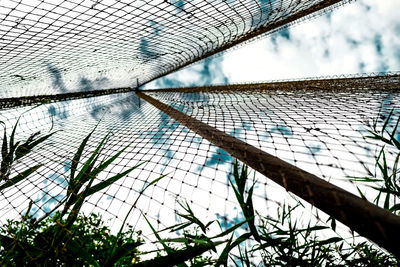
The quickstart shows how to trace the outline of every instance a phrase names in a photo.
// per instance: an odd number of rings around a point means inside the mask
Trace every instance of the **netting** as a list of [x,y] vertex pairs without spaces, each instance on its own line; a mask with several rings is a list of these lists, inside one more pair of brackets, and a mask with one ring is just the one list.
[[7,1],[0,2],[0,63],[2,67],[0,71],[1,97],[10,97],[84,91],[122,87],[135,87],[203,58],[216,53],[265,32],[271,32],[282,26],[302,18],[320,13],[333,4],[348,2],[336,0],[290,1],[286,0],[274,1],[255,0],[247,1],[112,1]]
[[[167,175],[142,195],[126,223],[140,230],[147,227],[141,212],[159,229],[173,225],[180,220],[176,214],[180,211],[176,200],[186,199],[201,219],[216,217],[223,225],[230,225],[244,216],[239,211],[228,179],[232,174],[232,157],[225,150],[230,148],[218,147],[147,102],[133,92],[41,104],[35,108],[31,106],[1,110],[0,117],[9,135],[17,120],[21,116],[14,140],[26,140],[32,133],[56,133],[23,158],[12,164],[12,173],[19,173],[39,163],[43,164],[35,174],[11,187],[2,189],[0,202],[2,223],[7,219],[17,219],[26,212],[29,201],[33,203],[32,216],[37,219],[55,212],[65,203],[72,160],[82,140],[96,127],[81,160],[82,165],[104,137],[111,132],[109,139],[99,155],[103,161],[127,146],[114,163],[95,179],[94,185],[142,162],[139,167],[108,187],[88,197],[85,201],[82,213],[99,213],[111,220],[113,229],[119,229],[130,209],[144,186],[162,175]],[[393,110],[392,128],[399,115],[398,75],[383,76],[239,85],[148,91],[146,95],[234,137],[328,181],[348,191],[359,194],[349,176],[363,177],[373,170],[379,142],[366,138],[367,132],[374,118],[379,118],[379,123],[383,124],[387,115]],[[290,198],[286,190],[257,172],[254,196],[255,209],[261,214],[274,214],[276,208]],[[327,196],[332,206],[338,205],[338,201]],[[394,150],[387,154],[388,158],[396,154]],[[365,194],[372,202],[374,195]],[[364,191],[369,189],[359,186]]]
[[[399,74],[362,76],[292,81],[139,91],[140,85],[206,57],[223,51],[262,33],[268,33],[310,16],[317,15],[347,1],[240,1],[137,1],[133,2],[113,1],[4,1],[0,3],[1,62],[0,79],[0,119],[2,126],[2,151],[0,193],[0,222],[4,225],[10,220],[29,220],[33,232],[41,232],[35,227],[43,220],[77,210],[86,215],[99,213],[114,233],[130,227],[152,242],[158,238],[149,228],[149,222],[157,231],[182,222],[182,202],[186,201],[202,221],[217,219],[223,231],[241,221],[248,220],[240,231],[254,230],[234,190],[239,183],[232,180],[235,175],[235,158],[250,166],[255,186],[244,191],[253,193],[253,203],[257,216],[280,217],[278,209],[286,203],[303,205],[301,219],[310,219],[326,225],[330,215],[343,223],[338,226],[347,237],[347,226],[394,253],[400,254],[396,241],[400,238],[398,217],[370,203],[375,201],[382,206],[391,204],[397,209],[397,200],[376,200],[369,186],[353,181],[358,177],[373,177],[382,154],[382,139],[386,143],[384,160],[390,164],[394,163],[398,154],[395,141],[400,139],[398,123],[400,115]],[[390,139],[369,138],[370,131],[383,128],[388,131]],[[55,221],[63,230],[71,231],[69,224]],[[0,234],[0,242],[18,243],[18,237],[8,241]],[[71,241],[78,234],[67,232]],[[257,242],[257,236],[253,234],[250,242]],[[396,166],[388,169],[397,174]],[[370,202],[355,196],[360,194]],[[31,261],[35,261],[35,255],[29,255]]]

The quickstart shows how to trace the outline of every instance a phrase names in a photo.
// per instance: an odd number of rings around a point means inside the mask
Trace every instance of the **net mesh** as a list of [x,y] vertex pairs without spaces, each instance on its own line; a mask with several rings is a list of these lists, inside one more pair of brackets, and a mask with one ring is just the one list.
[[[119,229],[143,186],[163,175],[167,175],[142,195],[134,210],[129,216],[127,223],[140,229],[147,228],[141,212],[147,216],[159,230],[179,222],[177,200],[187,199],[201,219],[216,217],[222,224],[229,225],[241,218],[231,186],[228,181],[232,174],[232,157],[226,152],[182,125],[139,97],[133,92],[41,104],[32,110],[32,106],[0,110],[0,119],[9,133],[20,116],[15,140],[25,140],[33,133],[57,132],[24,158],[15,162],[11,171],[19,173],[39,163],[44,165],[34,175],[1,192],[1,216],[3,224],[6,219],[16,219],[25,213],[29,202],[33,202],[32,216],[39,219],[47,214],[55,212],[65,200],[72,159],[83,139],[96,128],[81,159],[82,165],[105,136],[110,133],[109,139],[100,154],[102,159],[108,158],[127,147],[114,163],[96,178],[95,185],[131,167],[143,163],[125,177],[86,199],[82,212],[103,214],[106,219],[111,218],[113,229]],[[145,93],[184,113],[224,132],[356,194],[358,190],[348,177],[353,176],[362,177],[373,171],[379,143],[365,137],[373,118],[380,118],[382,124],[389,111],[394,110],[393,123],[399,116],[399,93],[395,85],[399,79],[399,75],[289,82],[155,90]],[[261,214],[273,214],[277,206],[291,198],[285,190],[256,171],[255,209]],[[388,152],[388,158],[396,154],[394,150]],[[374,196],[366,194],[371,202]]]
[[1,97],[8,97],[62,93],[76,91],[85,91],[129,86],[135,87],[203,58],[216,53],[264,32],[270,32],[282,26],[316,12],[337,3],[341,4],[348,1],[317,0],[309,1],[291,1],[287,0],[273,1],[256,0],[248,1],[133,1],[19,1],[5,0],[0,3],[0,63],[2,67],[0,71]]
[[[351,79],[347,80],[324,80],[270,84],[254,84],[218,87],[207,87],[191,93],[191,89],[163,90],[151,93],[153,97],[205,123],[301,168],[333,182],[340,183],[352,176],[366,176],[365,168],[375,164],[373,141],[367,139],[367,130],[372,122],[371,118],[376,118],[383,114],[388,114],[393,109],[397,115],[398,105],[398,95],[392,86],[398,82],[398,76],[388,77],[378,77],[362,79],[352,83]],[[386,86],[382,83],[388,82]]]
[[[86,214],[98,213],[110,221],[113,232],[129,224],[136,230],[148,229],[144,215],[157,230],[181,222],[179,201],[187,200],[200,220],[217,219],[225,229],[244,219],[230,182],[234,158],[225,150],[235,150],[234,146],[215,144],[212,131],[208,138],[173,115],[182,113],[195,120],[269,154],[352,193],[369,192],[367,187],[353,183],[351,177],[367,176],[374,172],[377,154],[381,145],[378,141],[366,137],[373,121],[382,126],[391,115],[387,128],[393,130],[400,115],[399,74],[360,76],[293,81],[136,91],[140,85],[208,56],[218,53],[261,34],[270,32],[349,1],[146,1],[125,2],[121,1],[6,1],[0,2],[1,65],[0,76],[0,119],[3,127],[1,137],[21,142],[45,136],[42,142],[7,166],[2,164],[2,174],[9,172],[13,178],[33,168],[33,174],[8,186],[8,178],[0,181],[0,222],[21,218],[31,204],[30,215],[38,221],[63,209],[70,193],[82,200],[82,191],[72,191],[69,178],[74,169],[74,158],[85,137],[90,135],[76,169],[81,170],[98,149],[95,163],[102,164],[115,155],[114,161],[96,176],[91,185],[98,187],[127,170],[125,175],[85,198],[81,211]],[[301,201],[308,216],[325,223],[329,215],[318,212],[305,202],[297,199],[285,190],[285,184],[265,178],[262,168],[254,168],[254,207],[258,214],[276,215],[276,208],[289,201]],[[387,160],[393,162],[398,152],[388,145]],[[176,111],[168,115],[156,101]],[[330,199],[332,206],[340,210],[340,200]],[[365,193],[365,197],[372,202],[375,195]],[[379,216],[370,211],[371,216],[380,224]],[[149,230],[144,236],[155,241]],[[392,134],[399,140],[399,129]]]

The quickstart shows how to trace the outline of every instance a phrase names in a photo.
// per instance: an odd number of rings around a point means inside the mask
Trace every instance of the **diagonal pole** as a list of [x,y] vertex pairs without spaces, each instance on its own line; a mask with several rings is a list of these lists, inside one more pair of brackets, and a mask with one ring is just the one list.
[[151,104],[169,116],[183,125],[243,162],[285,188],[346,225],[351,229],[374,242],[400,258],[400,246],[398,246],[398,240],[400,240],[400,217],[389,212],[312,174],[290,164],[261,150],[223,132],[177,110],[165,104],[142,92],[138,92],[137,96]]

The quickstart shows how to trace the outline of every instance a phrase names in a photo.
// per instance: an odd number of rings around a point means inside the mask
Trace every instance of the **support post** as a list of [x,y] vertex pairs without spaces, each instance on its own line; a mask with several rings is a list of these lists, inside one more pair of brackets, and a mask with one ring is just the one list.
[[148,102],[175,120],[233,156],[280,185],[346,225],[351,229],[374,242],[400,258],[400,247],[397,242],[400,240],[400,217],[393,214],[312,174],[290,164],[240,140],[206,124],[175,109],[165,104],[142,92],[138,92],[137,96]]

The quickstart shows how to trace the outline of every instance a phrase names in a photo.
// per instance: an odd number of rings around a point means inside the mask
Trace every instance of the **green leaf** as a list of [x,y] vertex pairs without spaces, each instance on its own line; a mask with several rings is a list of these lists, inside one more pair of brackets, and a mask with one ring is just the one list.
[[49,134],[39,138],[39,139],[35,141],[31,140],[31,142],[29,139],[24,143],[18,146],[15,151],[15,158],[16,160],[28,154],[34,147],[43,142],[51,136],[57,132],[54,132]]
[[221,233],[215,236],[211,237],[211,239],[219,238],[225,236],[234,231],[240,227],[244,224],[248,222],[250,218],[248,219],[246,219],[246,220],[239,223],[235,225]]
[[229,178],[229,181],[232,186],[232,188],[235,194],[236,198],[241,206],[242,205],[244,204],[244,200],[242,196],[231,180]]
[[98,145],[89,158],[85,163],[79,173],[75,178],[74,180],[75,184],[79,182],[83,183],[82,184],[87,181],[87,180],[91,178],[86,176],[94,165],[98,156],[98,154],[101,149],[106,141],[106,140],[108,137],[108,135],[106,135]]
[[164,242],[172,242],[188,244],[193,243],[198,245],[207,244],[211,245],[211,249],[215,252],[217,252],[215,246],[213,245],[214,243],[211,239],[204,235],[198,236],[188,235],[188,234],[181,238],[164,239]]
[[[185,263],[184,262],[194,258],[198,256],[211,249],[211,245],[203,244],[202,245],[190,246],[184,249],[171,252],[171,253],[166,256],[161,256],[153,259],[140,262],[132,265],[134,267],[159,267],[157,266],[168,267],[178,266]],[[219,242],[215,245],[221,244],[223,242]]]
[[7,157],[8,151],[7,138],[5,125],[4,127],[4,133],[2,145],[2,160],[3,160]]
[[76,196],[80,190],[81,187],[87,182],[93,178],[95,178],[96,177],[92,175],[91,172],[95,165],[100,155],[97,154],[89,163],[89,159],[87,163],[89,164],[85,167],[84,171],[83,168],[79,173],[77,177],[75,179],[75,184],[71,195],[72,195]]
[[330,216],[327,221],[327,222],[331,221],[331,228],[334,230],[332,231],[336,231],[336,219],[335,218]]
[[394,110],[395,109],[392,109],[386,119],[383,126],[382,127],[382,131],[381,131],[382,133],[382,135],[385,130],[388,124],[389,123]]
[[397,149],[400,150],[400,142],[396,139],[393,138],[392,140]]
[[382,180],[378,178],[364,177],[350,177],[350,176],[347,178],[351,178],[352,181],[361,182],[379,182]]
[[231,249],[231,245],[233,238],[233,234],[228,241],[224,249],[220,255],[215,265],[217,267],[221,265],[227,266],[227,262],[229,254],[229,252]]
[[28,205],[28,208],[24,216],[23,217],[24,221],[25,220],[29,219],[30,215],[29,213],[30,213],[33,203],[33,202],[31,199]]
[[173,253],[175,251],[169,247],[160,236],[156,230],[154,228],[145,215],[142,213],[143,216],[147,222],[149,226],[158,240],[161,244],[166,252],[169,254]]
[[116,248],[111,257],[105,264],[105,266],[114,266],[115,263],[120,259],[130,254],[138,247],[144,243],[141,242],[128,242],[116,247]]
[[248,224],[249,224],[250,231],[255,239],[256,241],[261,242],[260,237],[256,228],[255,223],[254,209],[252,201],[252,196],[254,187],[254,183],[253,185],[249,191],[246,203],[246,207],[243,211],[246,217],[246,219],[248,218],[250,219]]
[[177,224],[167,228],[166,228],[161,231],[165,231],[171,229],[171,232],[175,232],[186,228],[192,224],[191,222],[187,222],[183,223]]
[[[97,184],[88,189],[87,193],[86,191],[86,196],[89,196],[109,186],[117,181],[123,177],[124,177],[129,173],[144,163],[141,163],[125,171]],[[81,198],[83,193],[80,193],[77,198]],[[92,176],[92,173],[89,175]]]
[[92,177],[82,194],[80,194],[71,211],[70,210],[70,214],[68,217],[66,226],[67,230],[73,223],[77,217],[78,214],[82,206],[85,199],[88,195],[87,196],[88,191],[94,180],[94,177]]
[[395,135],[400,122],[400,117],[399,117],[396,123],[396,124],[393,129],[392,133],[390,135],[391,140],[395,139],[394,137]]
[[[73,177],[72,173],[71,175],[67,192],[67,201],[62,212],[62,215],[65,215],[66,212],[73,203],[75,203],[79,193],[80,188],[89,180],[93,181],[94,177],[90,173],[96,162],[98,158],[98,153],[103,145],[108,135],[106,135],[99,144],[96,149],[92,153],[88,160],[87,160],[78,174],[75,178],[71,178]],[[80,158],[80,154],[82,153],[84,146],[82,147],[82,144],[87,142],[88,141],[82,142],[78,152],[82,148],[82,150],[76,158]],[[88,136],[92,135],[92,131]]]
[[[28,257],[30,258],[35,257],[40,255],[44,252],[41,249],[26,242],[21,241],[23,240],[13,238],[0,234],[0,243],[4,248],[6,250],[10,252],[12,251],[16,254],[24,254]],[[14,252],[17,251],[19,252]]]
[[[119,231],[117,235],[117,238],[113,244],[111,250],[110,248],[110,253],[107,261],[110,259],[115,252],[115,249],[118,243],[121,238],[121,234],[123,230],[123,228],[128,218],[134,207],[136,207],[136,205],[140,197],[145,191],[148,187],[157,182],[161,179],[167,175],[164,175],[154,180],[142,189],[139,193],[139,195],[127,213],[124,219]],[[145,219],[147,220],[146,217]]]
[[141,192],[141,193],[145,191],[147,188],[156,183],[160,180],[168,175],[169,174],[167,174],[160,176],[161,177],[155,179],[144,187]]
[[195,216],[188,203],[185,200],[185,203],[178,202],[179,204],[188,214],[182,214],[178,213],[179,216],[184,218],[193,223],[199,226],[203,232],[204,233],[206,233],[206,226]]
[[[234,242],[228,242],[226,246],[222,252],[215,266],[219,266],[222,265],[227,266],[227,262],[229,254],[229,253],[233,248],[237,246],[241,243],[249,239],[252,235],[251,233],[245,233],[238,237]],[[231,237],[230,241],[233,239]]]
[[95,130],[97,128],[94,128],[83,140],[80,145],[72,160],[71,164],[70,173],[70,177],[71,181],[73,181],[75,176],[75,171],[76,173],[77,167],[84,149],[90,137]]
[[8,148],[7,141],[6,128],[4,128],[4,135],[2,145],[2,158],[0,172],[0,179],[3,180],[7,179],[8,177],[8,171],[9,167],[11,164],[12,163],[8,162],[9,157],[8,156]]
[[185,237],[181,237],[179,238],[171,238],[163,239],[163,242],[171,242],[182,243],[189,244],[192,240]]
[[0,186],[0,191],[13,185],[15,185],[22,180],[26,178],[38,169],[43,166],[43,164],[39,164],[24,171],[20,173],[16,176],[8,180]]
[[76,199],[81,199],[83,193],[79,194],[79,192],[82,187],[87,181],[91,179],[93,180],[96,177],[90,176],[90,172],[96,162],[97,158],[97,156],[86,169],[84,173],[80,176],[80,181],[75,182],[74,186],[72,188],[73,191],[67,191],[67,200],[63,210],[61,214],[63,217],[67,211],[70,207],[72,205],[78,200]]
[[99,263],[97,262],[84,246],[82,246],[76,241],[72,239],[68,242],[67,243],[67,249],[72,252],[75,256],[84,260],[88,263],[92,264],[95,266],[100,267]]
[[91,174],[94,176],[96,176],[102,171],[106,168],[122,153],[131,145],[129,143],[129,145],[125,147],[103,163],[101,164],[93,170]]
[[14,146],[14,142],[15,132],[18,124],[21,117],[19,117],[16,122],[13,128],[10,138],[9,142],[10,152]]

